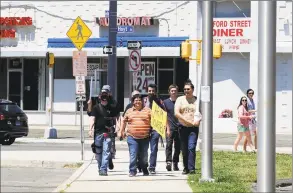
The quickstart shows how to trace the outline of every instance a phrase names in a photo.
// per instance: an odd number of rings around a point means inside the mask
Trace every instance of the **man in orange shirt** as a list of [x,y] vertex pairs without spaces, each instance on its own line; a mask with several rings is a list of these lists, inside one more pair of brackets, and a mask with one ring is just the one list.
[[[147,170],[148,164],[148,152],[150,136],[151,126],[151,109],[147,107],[143,107],[142,99],[142,95],[134,95],[132,98],[133,107],[129,108],[126,112],[124,118],[121,130],[121,137],[124,138],[127,136],[127,141],[129,148],[130,161],[129,168],[129,176],[131,177],[136,176],[137,172],[137,159],[138,153],[140,154],[139,167],[142,168],[143,174],[145,176],[149,175],[148,168]],[[128,128],[125,134],[125,127],[128,122]]]

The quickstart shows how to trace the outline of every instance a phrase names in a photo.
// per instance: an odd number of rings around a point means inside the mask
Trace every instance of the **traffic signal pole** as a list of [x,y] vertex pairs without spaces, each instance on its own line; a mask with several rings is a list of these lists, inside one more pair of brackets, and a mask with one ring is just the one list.
[[202,119],[202,144],[201,177],[200,182],[214,182],[213,175],[213,113],[213,1],[203,1],[202,4],[202,19],[203,17],[202,26],[202,38],[202,78],[201,95]]
[[108,45],[113,47],[113,53],[112,55],[108,55],[108,63],[107,82],[109,86],[110,84],[112,95],[116,100],[117,98],[116,94],[117,88],[116,89],[117,81],[117,58],[116,53],[117,49],[116,49],[117,29],[117,1],[111,1],[113,0],[109,1],[109,43]]
[[257,173],[257,192],[275,192],[276,168],[276,123],[275,125],[276,117],[276,42],[276,1],[259,1],[259,21],[258,42],[259,46],[258,81],[259,85],[260,85],[258,93],[258,131]]

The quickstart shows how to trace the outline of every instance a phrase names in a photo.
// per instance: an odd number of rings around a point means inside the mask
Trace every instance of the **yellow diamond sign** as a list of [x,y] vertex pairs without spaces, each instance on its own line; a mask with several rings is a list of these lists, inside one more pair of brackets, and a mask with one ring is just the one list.
[[75,46],[79,51],[83,48],[85,44],[88,40],[92,34],[92,32],[80,17],[77,17],[76,19],[68,31],[66,35],[67,35]]

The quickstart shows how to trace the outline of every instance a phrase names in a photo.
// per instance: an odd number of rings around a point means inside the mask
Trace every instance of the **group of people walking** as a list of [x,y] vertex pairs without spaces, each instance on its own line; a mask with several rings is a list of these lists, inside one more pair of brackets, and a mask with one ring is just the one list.
[[[196,107],[196,98],[193,94],[194,90],[194,86],[189,79],[184,85],[184,96],[178,97],[178,86],[174,84],[170,85],[168,90],[171,97],[164,100],[160,99],[157,95],[157,86],[153,84],[148,85],[148,96],[144,97],[137,91],[132,92],[131,102],[126,108],[123,114],[116,123],[107,121],[118,117],[119,115],[117,102],[111,97],[109,85],[103,86],[101,93],[97,100],[96,105],[91,98],[88,102],[88,113],[90,117],[90,129],[89,134],[95,140],[92,146],[93,151],[96,155],[100,175],[107,175],[108,168],[113,170],[114,166],[112,161],[114,155],[110,153],[115,141],[111,135],[115,124],[117,137],[121,139],[126,139],[129,149],[130,162],[129,165],[129,177],[136,176],[138,172],[142,172],[146,176],[150,174],[156,174],[157,159],[158,147],[160,139],[166,137],[166,167],[167,171],[179,171],[178,165],[180,152],[182,152],[183,162],[183,174],[195,173],[196,148],[199,130],[200,119],[195,119]],[[161,136],[151,125],[151,109],[154,102],[167,113],[166,136]],[[150,157],[148,160],[148,151],[150,147]],[[174,143],[174,153],[172,157],[173,149]]]

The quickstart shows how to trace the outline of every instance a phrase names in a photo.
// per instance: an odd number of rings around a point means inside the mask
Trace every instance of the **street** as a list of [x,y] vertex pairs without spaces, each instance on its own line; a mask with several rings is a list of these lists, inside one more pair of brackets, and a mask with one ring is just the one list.
[[[214,145],[233,145],[234,142],[237,136],[236,134],[214,133],[216,134],[213,134],[213,141]],[[276,137],[276,146],[279,147],[292,147],[292,136],[287,134],[277,134]],[[80,131],[78,130],[58,130],[58,139],[80,139]],[[43,137],[44,133],[44,129],[31,129],[27,138],[39,138]],[[85,131],[85,139],[92,139],[87,136],[87,131]],[[201,132],[199,136],[201,139]],[[243,140],[242,141],[240,144],[242,144]]]
[[[49,143],[14,143],[13,145],[9,146],[1,146],[1,151],[81,151],[81,144],[71,144]],[[126,146],[118,146],[117,144],[116,149],[119,150],[128,150],[128,147]],[[91,151],[91,149],[90,144],[85,144],[85,151]]]
[[33,167],[35,168],[27,167],[1,167],[1,192],[51,192],[58,186],[70,177],[76,169],[62,168],[39,168]]

